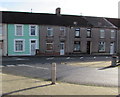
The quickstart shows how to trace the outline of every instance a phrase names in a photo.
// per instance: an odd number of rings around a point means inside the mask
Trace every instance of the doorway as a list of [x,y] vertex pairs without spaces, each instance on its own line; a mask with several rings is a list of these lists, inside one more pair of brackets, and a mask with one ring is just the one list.
[[64,42],[61,42],[60,45],[60,55],[64,55],[65,54],[65,50],[63,49],[65,49]]
[[87,54],[90,54],[91,52],[91,42],[89,41],[87,41]]
[[30,43],[30,53],[31,55],[35,55],[36,53],[36,40],[31,40]]
[[114,42],[111,42],[110,45],[110,53],[111,55],[114,54]]

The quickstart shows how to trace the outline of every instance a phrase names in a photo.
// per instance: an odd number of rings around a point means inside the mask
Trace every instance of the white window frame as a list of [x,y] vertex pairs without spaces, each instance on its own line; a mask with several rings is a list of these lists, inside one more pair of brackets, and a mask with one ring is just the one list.
[[66,32],[65,27],[60,27],[60,30],[61,34],[63,33],[61,31],[64,31],[64,36],[66,36]]
[[[53,36],[53,28],[49,27],[47,29],[47,35],[48,37]],[[51,35],[48,35],[48,30],[52,31],[51,32]]]
[[100,32],[100,38],[105,38],[105,30],[101,29]]
[[111,38],[115,38],[115,30],[111,30]]
[[[36,25],[29,25],[29,36],[37,36],[38,34],[38,26]],[[31,26],[35,26],[35,35],[31,35]]]
[[104,49],[102,50],[100,50],[100,46],[99,48],[99,52],[105,52],[105,47],[106,43],[104,42],[99,42],[99,46],[101,45],[104,45]]
[[[23,26],[24,28],[23,24],[15,24],[15,36],[23,36],[23,28],[24,30]],[[17,35],[17,26],[22,26],[22,35]]]
[[[14,39],[14,52],[24,52],[25,50],[25,39]],[[21,51],[16,51],[16,41],[23,41],[23,50]]]

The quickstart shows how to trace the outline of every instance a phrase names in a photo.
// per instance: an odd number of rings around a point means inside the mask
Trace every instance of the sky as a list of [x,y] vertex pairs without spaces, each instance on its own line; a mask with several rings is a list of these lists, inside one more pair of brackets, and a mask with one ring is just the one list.
[[31,8],[32,10],[32,12],[39,13],[50,13],[54,14],[55,13],[55,9],[58,7],[62,8],[61,9],[61,14],[74,15],[92,16],[102,17],[106,17],[117,18],[118,16],[118,3],[120,0],[0,0],[0,11],[14,11],[27,12],[31,12]]

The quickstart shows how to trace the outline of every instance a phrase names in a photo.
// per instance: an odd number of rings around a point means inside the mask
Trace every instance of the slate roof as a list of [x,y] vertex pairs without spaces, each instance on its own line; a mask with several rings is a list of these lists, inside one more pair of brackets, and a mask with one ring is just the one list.
[[[59,16],[55,14],[50,14],[40,13],[36,13],[20,12],[16,12],[2,11],[2,23],[6,23],[17,24],[34,24],[47,25],[51,25],[66,26],[77,26],[86,27],[90,27],[93,25],[89,24],[88,23],[83,17],[82,19],[82,16],[65,15],[61,15]],[[74,24],[74,22],[77,22],[77,25]]]
[[105,28],[117,28],[115,26],[103,17],[95,17],[85,16],[84,18],[89,22],[95,27],[99,27],[102,28],[100,27]]
[[120,19],[118,18],[105,18],[113,24],[120,29]]
[[32,24],[45,25],[49,25],[64,26],[72,26],[87,27],[100,27],[104,28],[102,27],[109,28],[114,28],[116,27],[105,19],[106,18],[100,17],[96,17],[84,16],[68,15],[58,15],[54,14],[42,13],[35,13],[25,12],[21,12],[5,11],[1,11],[2,13],[2,23],[15,24]]

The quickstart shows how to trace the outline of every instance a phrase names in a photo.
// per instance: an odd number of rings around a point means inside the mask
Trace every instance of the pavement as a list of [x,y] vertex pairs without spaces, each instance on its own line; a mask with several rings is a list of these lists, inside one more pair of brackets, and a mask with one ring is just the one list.
[[[68,83],[58,82],[54,85],[52,85],[50,81],[45,81],[41,79],[36,79],[27,77],[19,76],[8,74],[0,73],[1,77],[2,75],[2,80],[0,81],[2,84],[0,84],[1,85],[2,85],[2,93],[4,96],[7,95],[53,95],[53,96],[55,95],[102,95],[98,97],[107,97],[107,95],[114,95],[111,97],[116,97],[117,94],[118,96],[118,88],[116,87],[102,87],[96,86],[82,85],[70,84]],[[64,97],[68,97],[66,96],[61,96]],[[49,96],[51,97],[53,97],[51,96]],[[84,96],[80,96],[82,97]],[[98,96],[94,96],[96,97]]]

